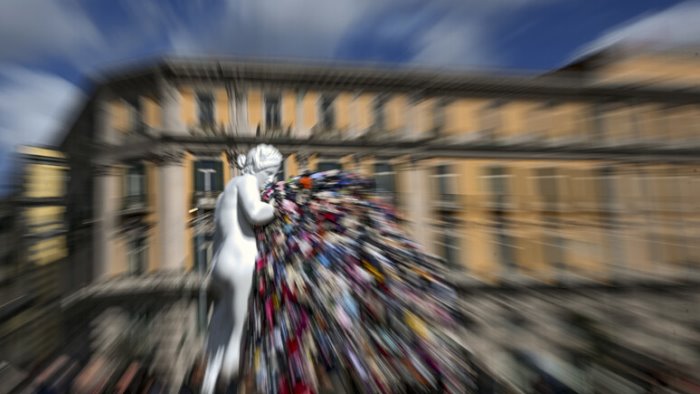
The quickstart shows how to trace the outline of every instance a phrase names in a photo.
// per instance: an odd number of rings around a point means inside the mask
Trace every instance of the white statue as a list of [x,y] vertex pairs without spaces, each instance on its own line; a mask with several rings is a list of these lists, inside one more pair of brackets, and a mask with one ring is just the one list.
[[249,151],[247,157],[241,156],[237,162],[242,169],[242,175],[233,178],[226,186],[224,191],[217,200],[215,218],[214,254],[212,259],[211,284],[215,296],[214,309],[209,328],[207,350],[208,363],[201,392],[208,394],[214,391],[219,376],[228,382],[238,374],[242,337],[247,316],[248,300],[251,289],[257,254],[256,238],[253,226],[268,224],[274,217],[274,201],[268,204],[261,201],[260,194],[264,186],[274,180],[282,161],[282,156],[278,150],[269,145],[258,145]]

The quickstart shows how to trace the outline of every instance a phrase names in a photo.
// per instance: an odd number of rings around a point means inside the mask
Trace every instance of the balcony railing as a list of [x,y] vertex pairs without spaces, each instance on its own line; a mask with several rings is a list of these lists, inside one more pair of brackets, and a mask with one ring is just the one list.
[[191,135],[226,135],[231,129],[230,125],[213,123],[209,124],[203,124],[202,123],[195,125],[191,126],[188,130]]
[[221,191],[196,191],[193,196],[193,207],[197,208],[206,209],[215,209],[217,199]]
[[122,205],[121,214],[126,215],[130,215],[143,214],[148,212],[148,208],[147,199],[145,194],[141,194],[139,195],[135,195],[125,196],[122,201]]
[[463,209],[459,196],[456,194],[444,193],[436,196],[433,205],[434,209],[442,211],[457,211]]
[[513,209],[514,205],[511,201],[511,196],[507,194],[494,194],[489,197],[485,203],[486,209],[501,211]]

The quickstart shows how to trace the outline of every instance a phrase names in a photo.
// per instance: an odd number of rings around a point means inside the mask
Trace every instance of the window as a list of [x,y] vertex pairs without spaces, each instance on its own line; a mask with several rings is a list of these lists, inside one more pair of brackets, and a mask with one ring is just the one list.
[[223,163],[219,160],[201,160],[196,162],[194,167],[195,189],[196,192],[218,192],[222,191],[224,186],[223,173]]
[[531,135],[533,139],[538,140],[545,139],[547,132],[546,124],[547,126],[547,115],[550,114],[546,104],[541,104],[533,108],[527,115],[526,122],[526,126],[527,132]]
[[384,194],[388,195],[392,199],[394,199],[396,190],[395,181],[395,173],[392,165],[388,163],[375,163],[374,168],[374,174],[376,189],[377,194]]
[[555,209],[555,206],[558,200],[556,172],[554,168],[546,168],[537,170],[538,178],[538,184],[542,202],[544,203],[545,209],[551,210]]
[[128,105],[130,130],[134,131],[139,130],[142,126],[142,114],[141,101],[139,97],[138,97],[127,100]]
[[339,163],[330,161],[323,161],[319,162],[317,167],[317,171],[322,171],[339,170],[341,169],[341,165]]
[[146,238],[141,236],[134,238],[129,242],[128,259],[129,267],[128,267],[130,275],[139,275],[145,273],[147,266],[147,259],[148,251]]
[[142,204],[145,202],[146,192],[146,186],[144,170],[144,166],[141,164],[137,164],[128,168],[125,181],[124,194],[125,202],[125,208],[134,207],[134,204]]
[[456,267],[459,263],[459,239],[456,232],[456,222],[451,215],[443,213],[440,217],[440,221],[438,224],[438,230],[436,240],[437,251],[442,258],[444,259],[446,264],[451,267]]
[[200,126],[205,127],[210,127],[214,125],[214,98],[213,94],[206,92],[201,92],[197,94],[197,101],[199,113],[199,122]]
[[494,101],[485,106],[484,107],[481,112],[481,129],[484,135],[487,140],[491,140],[496,139],[497,133],[501,126],[500,123],[500,109],[502,104],[499,100],[494,100]]
[[500,264],[505,268],[511,270],[516,267],[515,258],[515,246],[513,237],[509,233],[507,227],[507,223],[504,217],[502,216],[496,218],[496,223],[495,227],[497,248],[500,260]]
[[269,94],[265,96],[265,124],[267,129],[281,129],[281,100],[280,95],[276,94]]
[[639,106],[628,108],[630,127],[630,133],[629,137],[630,141],[637,142],[643,139],[642,134],[643,127],[642,123],[643,113],[643,109]]
[[440,134],[440,132],[444,129],[446,122],[446,111],[447,101],[440,99],[436,100],[433,115],[433,129],[436,134]]
[[[601,208],[607,211],[612,211],[614,208],[615,195],[614,190],[615,181],[612,168],[604,168],[600,170],[600,204]],[[606,219],[610,218],[606,215]]]
[[433,176],[435,180],[438,194],[437,197],[439,201],[447,202],[455,200],[454,179],[456,176],[449,165],[438,165],[435,169]]
[[335,97],[330,95],[322,95],[320,102],[320,115],[322,126],[324,130],[331,130],[335,128],[335,108],[334,103]]
[[141,164],[130,166],[127,172],[126,187],[125,189],[127,197],[142,197],[146,194],[145,189],[145,185],[144,166]]
[[382,97],[377,97],[374,101],[373,108],[374,124],[374,128],[378,130],[383,130],[385,127],[385,101]]
[[594,104],[592,108],[592,125],[591,123],[592,131],[592,137],[595,142],[602,142],[604,138],[605,134],[605,112],[603,104]]
[[545,261],[550,267],[560,270],[562,270],[566,267],[563,260],[565,244],[565,240],[560,236],[552,234],[544,234],[544,246],[543,250]]
[[498,166],[488,168],[486,178],[488,181],[488,187],[490,191],[493,204],[497,207],[503,207],[508,201],[508,196],[509,192],[508,183],[510,176],[504,167]]

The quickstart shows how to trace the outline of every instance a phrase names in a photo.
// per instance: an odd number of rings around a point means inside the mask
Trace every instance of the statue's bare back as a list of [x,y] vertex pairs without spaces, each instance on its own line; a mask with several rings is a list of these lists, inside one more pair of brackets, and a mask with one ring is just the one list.
[[252,149],[245,160],[241,165],[243,174],[232,179],[217,200],[215,215],[215,224],[214,255],[212,259],[211,284],[215,296],[214,311],[209,327],[207,350],[207,364],[202,393],[212,393],[219,377],[228,381],[237,375],[239,368],[242,336],[247,314],[248,300],[251,290],[257,250],[254,226],[268,224],[274,217],[274,205],[260,201],[260,192],[264,185],[273,180],[282,160],[281,154],[274,148],[268,145],[261,145]]

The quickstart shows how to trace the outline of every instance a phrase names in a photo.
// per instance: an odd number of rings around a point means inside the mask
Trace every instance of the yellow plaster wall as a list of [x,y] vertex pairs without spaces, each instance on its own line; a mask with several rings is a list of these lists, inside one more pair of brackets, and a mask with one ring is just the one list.
[[65,238],[64,236],[57,236],[51,238],[45,239],[35,243],[28,248],[29,260],[38,265],[46,265],[59,260],[67,256],[67,250]]
[[299,175],[299,172],[298,165],[296,160],[296,156],[297,155],[293,154],[288,156],[286,160],[285,159],[286,173],[287,177],[292,177],[298,175]]
[[150,98],[145,97],[142,99],[144,115],[143,113],[143,119],[146,125],[153,128],[158,128],[162,127],[162,122],[161,109],[159,105],[154,100]]
[[129,115],[128,108],[125,102],[121,99],[112,99],[108,104],[108,110],[110,122],[111,127],[115,130],[119,132],[127,132],[129,127]]
[[418,137],[422,136],[433,129],[434,125],[434,112],[436,100],[434,99],[424,99],[414,103],[410,108],[412,112],[412,117],[413,125],[409,125],[414,135]]
[[351,93],[344,92],[337,95],[335,100],[335,104],[336,124],[337,128],[341,130],[346,130],[350,127],[351,121],[350,117],[351,115],[351,105],[353,97]]
[[308,158],[308,169],[311,171],[315,171],[318,167],[318,158],[316,155],[312,155],[312,156]]
[[665,85],[691,85],[700,83],[700,66],[696,59],[686,54],[660,54],[642,54],[620,59],[605,66],[597,72],[599,81],[606,83],[631,83]]
[[126,240],[123,236],[115,236],[112,241],[114,247],[112,251],[113,255],[112,258],[112,265],[109,269],[110,276],[115,276],[124,274],[128,272],[128,259],[127,254],[128,246]]
[[356,106],[357,126],[360,131],[366,130],[372,126],[373,120],[372,103],[374,99],[374,95],[369,93],[364,93],[359,95],[356,99]]
[[526,131],[529,119],[533,111],[539,104],[538,102],[520,100],[518,101],[512,101],[504,105],[502,111],[502,132],[505,137],[510,138],[520,135]]
[[181,86],[180,89],[180,109],[182,118],[182,122],[188,127],[196,126],[197,122],[197,104],[195,98],[194,89],[190,86]]
[[315,126],[318,122],[318,110],[319,94],[318,92],[310,91],[305,94],[302,101],[303,123],[302,128],[309,129]]
[[385,105],[386,117],[386,123],[387,129],[391,132],[398,132],[404,125],[404,121],[406,117],[407,104],[406,95],[393,95]]
[[161,256],[160,235],[157,222],[158,219],[157,214],[159,207],[159,197],[160,191],[158,185],[158,176],[157,167],[152,163],[145,164],[145,170],[147,186],[149,213],[147,217],[148,222],[155,224],[149,231],[148,244],[148,263],[147,272],[153,272],[159,270]]
[[198,121],[196,111],[196,101],[194,91],[192,87],[188,86],[184,86],[180,88],[181,99],[181,103],[180,107],[182,120],[187,127],[195,127]]
[[223,164],[222,166],[223,168],[223,181],[224,179],[223,186],[225,187],[227,183],[228,183],[232,176],[231,173],[231,168],[229,165],[227,156],[225,152],[222,152],[219,156],[220,159]]
[[478,114],[479,108],[485,104],[485,100],[479,99],[461,98],[455,100],[447,105],[445,109],[445,122],[444,133],[452,135],[468,132],[478,131]]
[[[183,165],[185,177],[184,183],[185,195],[185,205],[183,208],[188,212],[192,207],[192,201],[194,189],[194,182],[193,178],[194,164],[195,157],[187,152],[183,160]],[[193,230],[192,226],[188,225],[185,228],[184,242],[185,248],[185,259],[184,261],[186,270],[192,270],[194,262],[193,255]],[[189,220],[190,214],[186,216]]]
[[32,155],[62,159],[65,158],[65,155],[59,151],[51,149],[34,146],[27,145],[23,145],[17,148],[18,153],[28,155]]
[[59,197],[64,195],[65,191],[65,186],[64,177],[67,167],[48,164],[31,163],[27,165],[25,170],[26,174],[25,183],[25,196],[31,198],[38,198]]
[[65,207],[59,206],[38,206],[25,209],[25,215],[28,227],[27,232],[31,234],[46,232],[55,230],[61,228],[65,212]]

